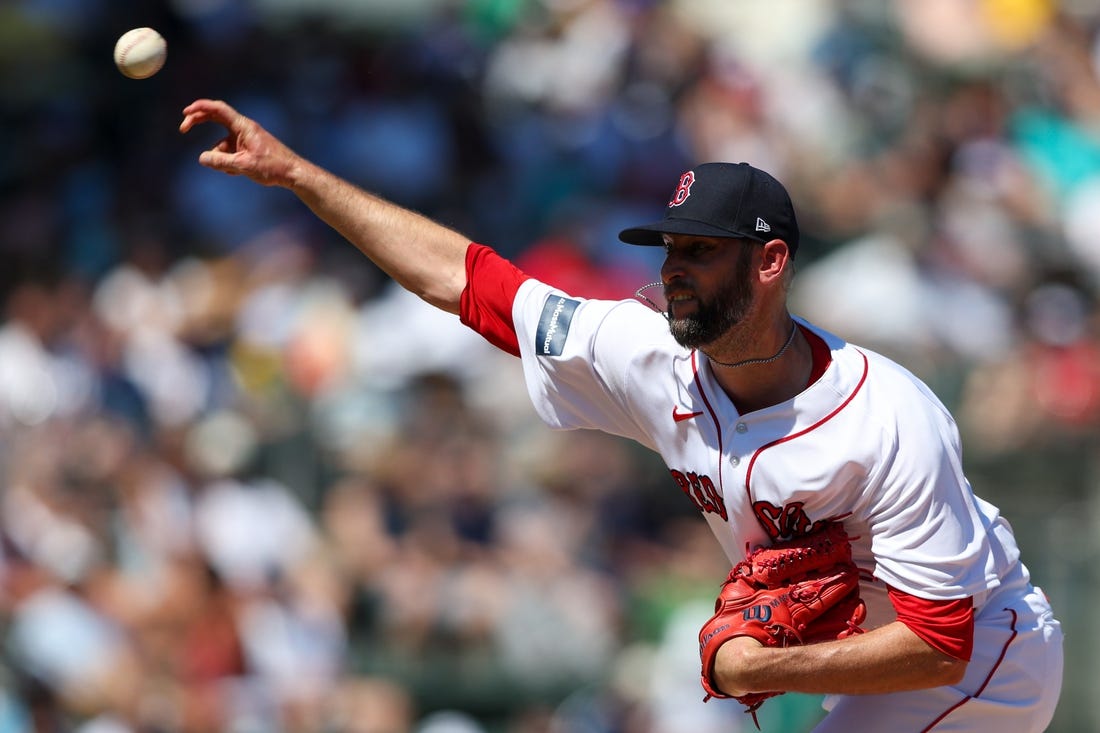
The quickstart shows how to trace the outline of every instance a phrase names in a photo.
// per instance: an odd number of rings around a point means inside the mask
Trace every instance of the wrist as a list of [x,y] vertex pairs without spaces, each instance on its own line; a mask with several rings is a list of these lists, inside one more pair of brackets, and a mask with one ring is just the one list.
[[716,654],[713,675],[713,680],[719,690],[732,697],[738,697],[755,691],[755,662],[759,657],[762,644],[752,637],[742,636],[731,639],[723,644]]
[[294,156],[287,164],[286,170],[281,182],[282,186],[295,193],[299,193],[309,188],[311,176],[314,172],[310,170],[311,166],[308,162],[298,156]]

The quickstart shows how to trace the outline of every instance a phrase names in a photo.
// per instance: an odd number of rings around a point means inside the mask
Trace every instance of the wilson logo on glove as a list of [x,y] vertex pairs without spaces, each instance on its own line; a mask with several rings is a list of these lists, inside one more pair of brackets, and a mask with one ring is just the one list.
[[755,620],[761,623],[766,623],[771,619],[772,613],[771,609],[769,605],[755,605],[743,611],[743,620],[747,622]]

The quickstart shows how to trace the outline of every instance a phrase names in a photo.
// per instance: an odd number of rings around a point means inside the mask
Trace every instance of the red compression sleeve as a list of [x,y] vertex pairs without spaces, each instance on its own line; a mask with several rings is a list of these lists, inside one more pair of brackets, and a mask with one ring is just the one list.
[[973,649],[974,615],[972,598],[945,600],[930,600],[917,597],[889,586],[888,592],[891,602],[897,613],[897,618],[919,637],[935,649],[953,658],[969,661]]
[[466,251],[466,267],[467,283],[460,298],[460,316],[461,322],[476,331],[492,344],[513,355],[519,356],[520,352],[512,314],[512,306],[518,289],[529,277],[510,262],[486,246],[472,243]]

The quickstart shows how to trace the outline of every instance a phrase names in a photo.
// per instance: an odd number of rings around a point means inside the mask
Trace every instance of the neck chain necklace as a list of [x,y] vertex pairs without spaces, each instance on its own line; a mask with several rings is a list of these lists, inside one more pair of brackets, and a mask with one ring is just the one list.
[[663,287],[664,283],[660,281],[656,281],[642,286],[635,293],[635,297],[645,301],[651,308],[659,313],[668,320],[669,316],[667,311],[662,309],[652,300],[644,294],[646,290],[656,287]]
[[713,364],[729,368],[732,368],[756,364],[764,364],[772,362],[780,358],[786,351],[793,341],[797,328],[797,324],[792,321],[792,326],[791,331],[785,343],[775,354],[770,357],[764,358],[756,358],[730,363],[719,361],[708,355],[707,356],[708,360]]

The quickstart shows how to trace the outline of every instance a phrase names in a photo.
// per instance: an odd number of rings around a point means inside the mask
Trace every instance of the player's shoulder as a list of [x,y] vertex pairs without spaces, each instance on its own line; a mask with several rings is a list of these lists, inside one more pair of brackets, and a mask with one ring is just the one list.
[[847,380],[857,380],[865,398],[874,401],[878,412],[893,412],[900,416],[911,415],[914,410],[931,410],[940,415],[947,415],[947,409],[926,382],[897,360],[865,345],[849,342],[840,336],[815,325],[802,322],[822,339],[830,349],[834,369],[847,374]]
[[638,300],[629,298],[617,300],[588,298],[568,294],[550,285],[532,279],[524,283],[518,291],[516,301],[521,311],[544,328],[565,328],[567,318],[570,329],[575,322],[583,323],[583,330],[627,335],[638,344],[667,344],[671,339],[667,322],[662,314]]
[[543,283],[528,281],[519,289],[513,311],[516,331],[524,357],[556,363],[578,359],[590,362],[601,372],[631,374],[630,379],[652,384],[672,371],[680,372],[690,352],[675,342],[663,315],[644,303],[631,299],[614,300],[592,299],[570,295]]

